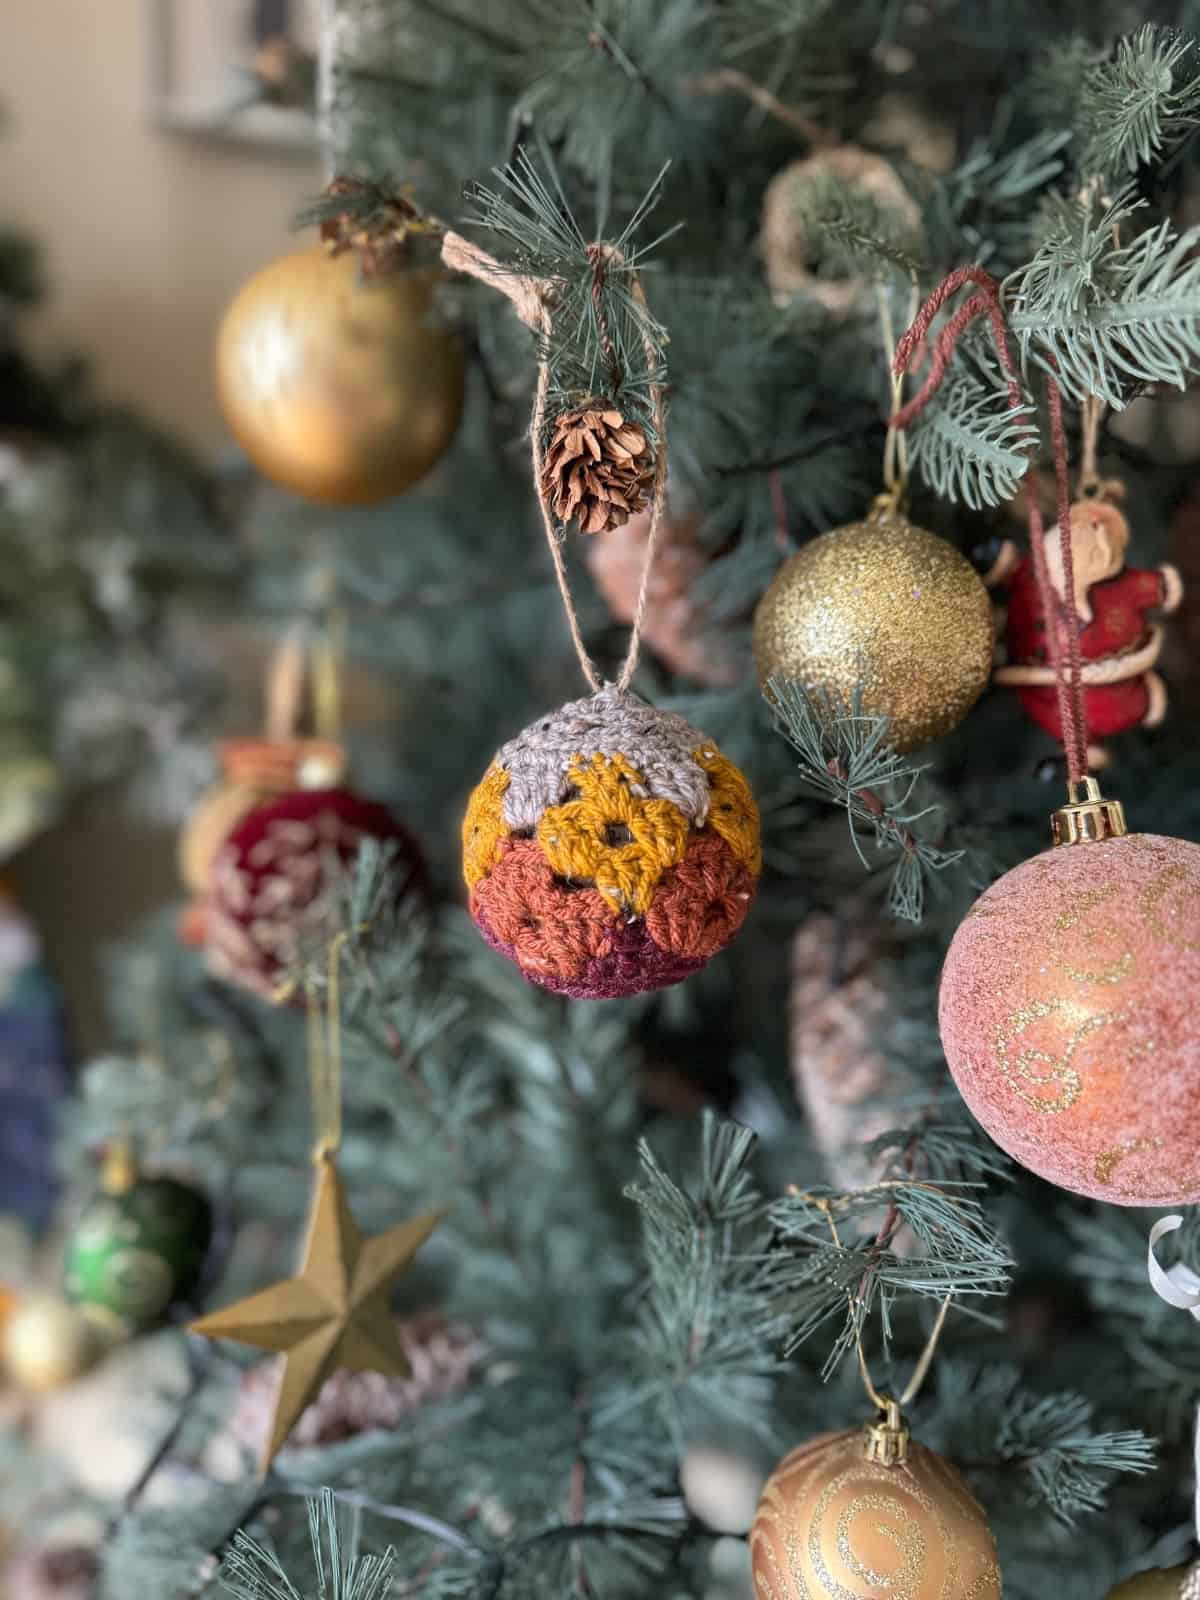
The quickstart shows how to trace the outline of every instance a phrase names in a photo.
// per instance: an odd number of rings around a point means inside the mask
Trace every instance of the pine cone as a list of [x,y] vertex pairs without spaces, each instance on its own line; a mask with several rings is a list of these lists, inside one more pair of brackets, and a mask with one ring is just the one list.
[[832,1184],[847,1191],[862,1187],[876,1176],[860,1147],[896,1124],[887,1106],[866,1104],[880,1096],[889,1081],[890,1067],[874,1043],[890,999],[880,966],[886,935],[869,923],[843,925],[825,913],[814,913],[794,934],[790,1002],[791,1070],[797,1094],[806,1111],[814,1142],[825,1158]]
[[655,472],[655,456],[643,428],[599,398],[560,414],[555,422],[553,437],[543,459],[541,488],[560,524],[575,520],[583,534],[595,534],[621,526],[648,503]]
[[[349,1438],[370,1430],[395,1428],[425,1404],[449,1397],[465,1388],[484,1355],[484,1344],[468,1327],[450,1322],[438,1312],[426,1312],[398,1322],[399,1337],[412,1369],[408,1378],[388,1378],[375,1372],[336,1371],[324,1382],[314,1402],[305,1409],[288,1439],[289,1446],[311,1447]],[[282,1373],[281,1363],[269,1361],[248,1368],[242,1378],[237,1405],[231,1421],[232,1432],[247,1449],[258,1452],[268,1429]]]
[[[692,597],[692,587],[708,563],[696,539],[697,519],[663,516],[649,587],[642,639],[667,668],[711,687],[729,686],[738,674],[721,637],[704,634],[704,610]],[[635,614],[650,523],[650,511],[643,510],[587,545],[587,565],[615,621],[630,624]]]

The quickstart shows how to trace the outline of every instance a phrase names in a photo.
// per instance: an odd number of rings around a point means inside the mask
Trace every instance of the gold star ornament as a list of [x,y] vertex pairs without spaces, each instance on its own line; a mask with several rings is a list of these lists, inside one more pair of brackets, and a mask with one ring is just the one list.
[[410,1371],[387,1301],[392,1282],[409,1264],[442,1217],[440,1213],[421,1215],[376,1236],[364,1237],[350,1211],[333,1156],[328,1153],[320,1157],[303,1260],[297,1275],[192,1323],[190,1331],[211,1338],[224,1338],[284,1355],[284,1369],[271,1429],[262,1454],[261,1469],[265,1473],[301,1414],[334,1370],[373,1371],[392,1377],[406,1377]]

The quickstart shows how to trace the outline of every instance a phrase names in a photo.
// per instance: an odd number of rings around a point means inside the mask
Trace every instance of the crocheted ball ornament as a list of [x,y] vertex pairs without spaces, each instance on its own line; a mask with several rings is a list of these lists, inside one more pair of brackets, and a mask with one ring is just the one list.
[[464,866],[472,916],[489,944],[516,963],[527,980],[555,992],[588,999],[623,997],[675,984],[701,968],[736,935],[748,911],[761,869],[759,815],[745,775],[679,715],[658,711],[626,691],[608,686],[541,719],[500,749],[469,802],[463,826]]
[[305,942],[335,932],[339,892],[364,840],[371,839],[393,846],[391,877],[396,904],[426,889],[426,868],[417,840],[382,805],[340,788],[294,791],[253,809],[229,835],[212,864],[206,923],[206,949],[209,968],[216,975],[273,999]]

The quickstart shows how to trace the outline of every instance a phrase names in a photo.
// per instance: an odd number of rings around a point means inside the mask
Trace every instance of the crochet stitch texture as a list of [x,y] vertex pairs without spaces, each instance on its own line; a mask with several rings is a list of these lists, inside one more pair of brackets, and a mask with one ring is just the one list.
[[610,685],[539,720],[502,747],[469,801],[463,827],[463,859],[472,915],[488,943],[517,963],[530,982],[579,998],[621,997],[674,984],[698,969],[734,938],[749,908],[761,869],[758,811],[745,776],[680,715],[656,710],[634,695]]

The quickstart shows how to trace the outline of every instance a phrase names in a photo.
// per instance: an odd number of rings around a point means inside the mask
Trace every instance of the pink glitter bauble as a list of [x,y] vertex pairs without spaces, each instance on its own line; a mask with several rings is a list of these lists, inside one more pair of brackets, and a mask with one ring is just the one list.
[[942,1042],[953,1077],[969,1108],[993,1140],[1025,1167],[1067,1190],[1117,1204],[1178,1206],[1200,1202],[1200,1016],[1194,1000],[1200,983],[1200,846],[1176,838],[1136,835],[1058,846],[1010,871],[980,897],[954,936],[942,975],[939,1010]]

